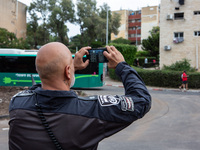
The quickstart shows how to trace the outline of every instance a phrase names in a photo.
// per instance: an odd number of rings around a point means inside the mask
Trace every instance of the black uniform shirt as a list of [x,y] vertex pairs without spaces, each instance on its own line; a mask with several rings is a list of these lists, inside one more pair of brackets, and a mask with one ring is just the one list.
[[81,149],[88,150],[96,150],[99,142],[103,139],[123,129],[136,120],[143,117],[150,109],[151,105],[151,98],[142,80],[133,68],[132,68],[123,61],[116,66],[116,73],[122,80],[125,90],[125,96],[115,95],[98,95],[86,97],[78,97],[74,91],[57,91],[43,90],[40,85],[35,85],[29,90],[23,91],[15,95],[11,100],[9,109],[10,115],[10,119],[9,123],[10,127],[9,134],[9,146],[10,150],[56,150],[54,143],[50,139],[37,113],[36,103],[40,106],[49,125],[55,136],[64,150],[77,150]]

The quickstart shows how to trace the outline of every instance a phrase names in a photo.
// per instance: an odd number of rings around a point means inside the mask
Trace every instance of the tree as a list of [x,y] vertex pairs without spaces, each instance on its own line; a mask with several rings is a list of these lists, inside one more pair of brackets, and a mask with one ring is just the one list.
[[80,26],[81,40],[81,45],[90,45],[93,40],[95,40],[96,36],[95,28],[96,28],[100,21],[100,18],[97,13],[96,2],[96,0],[78,0],[77,3],[77,15],[78,17],[77,22]]
[[118,29],[120,25],[120,15],[118,14],[111,14],[110,7],[106,4],[104,3],[98,10],[96,7],[96,0],[78,0],[77,7],[77,15],[78,17],[77,22],[80,26],[81,40],[81,45],[91,45],[91,43],[95,41],[99,41],[104,44],[106,43],[106,28],[107,14],[107,10],[108,8],[109,24],[108,30],[109,34],[109,40],[110,38],[110,33],[112,32],[116,34],[118,33]]
[[49,24],[50,30],[54,33],[57,38],[57,41],[59,41],[65,44],[69,43],[68,42],[68,38],[67,33],[68,30],[66,25],[65,25],[68,21],[72,23],[75,21],[75,17],[74,12],[75,14],[74,5],[71,0],[63,0],[59,1],[51,0],[51,6],[49,8],[50,13],[51,11],[51,15],[49,17]]
[[100,5],[99,15],[101,19],[101,21],[99,25],[98,26],[97,35],[97,39],[100,41],[105,44],[106,42],[106,30],[107,14],[107,8],[108,10],[108,22],[109,20],[108,26],[109,24],[108,29],[108,33],[109,31],[108,37],[109,41],[111,39],[111,35],[110,33],[118,34],[118,28],[120,27],[120,23],[121,17],[119,14],[115,13],[112,14],[109,6],[105,3],[101,6]]
[[159,36],[160,38],[159,31],[159,27],[153,27],[153,28],[150,32],[150,36],[148,36],[148,38],[143,40],[142,43],[142,49],[146,51],[149,51],[151,57],[152,56],[157,57],[158,59],[159,53]]
[[79,35],[74,36],[71,38],[70,39],[69,48],[71,51],[74,50],[73,52],[75,52],[76,48],[76,46],[79,50],[81,48],[81,44],[80,43],[81,39],[81,35],[77,34]]
[[[48,12],[48,8],[50,7],[49,3],[50,5],[49,1],[51,0],[33,0],[32,4],[31,2],[29,9],[28,7],[29,14],[31,14],[31,19],[34,21],[36,21],[39,22],[37,21],[42,20],[42,24],[43,30],[47,30],[49,28],[47,28]],[[42,43],[44,44],[48,42],[49,38],[48,40],[48,35],[44,34],[41,36],[43,36],[42,40],[43,39]],[[45,32],[44,32],[42,33],[47,33]],[[37,17],[38,16],[40,17]]]
[[11,32],[10,33],[7,29],[1,28],[0,29],[0,48],[19,48],[23,49],[27,48],[26,49],[30,47],[27,44],[26,40],[21,39],[23,38],[17,39],[17,38],[15,34]]
[[17,39],[14,33],[8,32],[8,30],[3,28],[0,28],[0,48],[10,48],[15,46],[17,41]]
[[[47,22],[46,24],[47,16],[47,9],[46,5],[48,4],[48,0],[43,0],[45,1],[39,0],[34,0],[30,5],[30,6],[28,9],[29,15],[30,15],[28,24],[27,25],[27,40],[30,45],[34,48],[37,48],[38,44],[42,45],[48,42],[49,40],[49,33],[47,29]],[[40,25],[39,26],[39,21],[42,20],[42,24]]]

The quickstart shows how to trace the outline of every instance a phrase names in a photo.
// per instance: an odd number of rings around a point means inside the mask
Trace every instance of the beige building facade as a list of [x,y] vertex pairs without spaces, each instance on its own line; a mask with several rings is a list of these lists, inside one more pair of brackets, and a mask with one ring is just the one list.
[[142,16],[141,17],[141,40],[146,39],[147,39],[150,34],[150,32],[148,32],[154,28],[152,27],[159,26],[159,7],[157,6],[150,6],[148,7],[143,7],[141,11]]
[[26,36],[26,5],[16,0],[0,0],[0,27],[3,28],[7,29],[9,32],[13,32],[16,36],[18,38],[25,38]]
[[128,19],[129,11],[127,10],[121,10],[117,11],[112,11],[112,13],[115,13],[120,14],[121,17],[120,26],[118,29],[119,33],[116,35],[113,33],[111,33],[111,40],[114,40],[121,37],[125,39],[128,39]]
[[161,0],[160,11],[160,66],[162,69],[163,65],[171,65],[171,64],[186,58],[186,59],[190,60],[190,62],[191,66],[196,68],[199,72],[200,70],[200,0]]

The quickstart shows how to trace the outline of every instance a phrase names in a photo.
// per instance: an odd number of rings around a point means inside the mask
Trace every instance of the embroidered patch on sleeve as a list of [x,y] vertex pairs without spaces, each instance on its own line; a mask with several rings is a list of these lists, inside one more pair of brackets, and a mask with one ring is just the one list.
[[122,111],[134,111],[134,103],[131,97],[129,97],[121,96],[121,107]]
[[101,106],[108,106],[115,105],[119,104],[120,100],[120,99],[111,95],[99,95],[98,98],[99,102]]

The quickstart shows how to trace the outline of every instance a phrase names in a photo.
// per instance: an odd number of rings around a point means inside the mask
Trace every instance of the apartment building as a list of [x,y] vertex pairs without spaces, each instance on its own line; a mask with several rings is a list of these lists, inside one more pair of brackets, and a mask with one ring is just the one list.
[[18,38],[25,38],[26,36],[26,5],[22,3],[17,1],[18,0],[0,0],[0,27],[3,28],[7,29],[9,32],[13,32],[16,36]]
[[192,67],[195,67],[199,72],[200,70],[200,0],[161,0],[160,11],[160,66],[162,69],[163,65],[170,65],[185,58],[189,60]]
[[136,11],[128,10],[124,10],[114,11],[111,13],[117,13],[121,15],[121,26],[120,26],[118,35],[111,34],[111,40],[122,37],[122,38],[129,39],[131,42],[131,44],[134,44],[138,46],[141,44],[142,40],[148,38],[149,34],[150,36],[149,31],[155,26],[159,26],[159,7],[157,6],[149,6],[147,7],[143,7],[142,10],[134,10]]
[[116,35],[112,33],[111,34],[111,40],[114,40],[121,37],[125,39],[129,39],[130,40],[132,44],[140,44],[141,42],[141,12],[140,10],[138,11],[120,10],[118,11],[114,11],[111,13],[117,13],[121,15],[120,27],[118,29],[119,33]]
[[137,47],[141,42],[141,10],[136,10],[138,11],[129,11],[128,22],[129,20],[128,25],[128,38],[131,42],[131,43],[136,45]]
[[121,10],[117,11],[112,11],[112,14],[116,13],[120,15],[121,16],[120,27],[118,29],[119,33],[116,35],[113,33],[111,33],[111,40],[114,40],[121,37],[125,39],[128,39],[128,19],[129,11],[127,10]]
[[141,13],[142,14],[141,21],[141,29],[142,27],[141,34],[141,40],[149,38],[147,37],[150,36],[150,32],[148,31],[150,31],[154,28],[153,27],[159,26],[159,17],[160,19],[159,7],[157,6],[150,6],[148,7],[143,7]]

